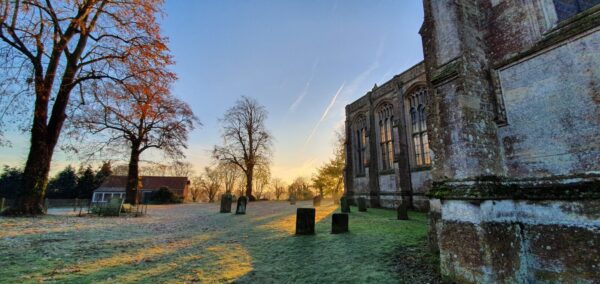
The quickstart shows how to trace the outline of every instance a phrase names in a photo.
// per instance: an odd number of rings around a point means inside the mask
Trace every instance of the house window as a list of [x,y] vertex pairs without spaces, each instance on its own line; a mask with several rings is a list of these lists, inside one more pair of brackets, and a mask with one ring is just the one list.
[[365,175],[366,153],[367,138],[366,119],[363,115],[355,121],[354,126],[354,131],[355,151],[355,171],[356,175]]
[[600,4],[600,0],[554,0],[555,7],[559,22],[562,21],[573,16],[590,8],[596,5]]
[[429,153],[429,146],[427,133],[426,116],[426,103],[427,91],[424,87],[419,88],[408,96],[408,102],[410,117],[410,129],[412,141],[414,162],[416,166],[426,166],[431,164],[431,161]]
[[381,164],[382,170],[389,170],[393,168],[393,159],[394,155],[392,126],[394,117],[393,116],[393,106],[388,103],[383,105],[378,109],[377,114],[379,122],[379,152],[381,159]]

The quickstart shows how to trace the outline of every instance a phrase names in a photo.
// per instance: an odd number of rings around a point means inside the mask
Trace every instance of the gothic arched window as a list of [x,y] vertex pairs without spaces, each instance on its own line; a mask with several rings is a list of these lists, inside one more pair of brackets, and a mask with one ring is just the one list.
[[408,96],[408,105],[410,108],[410,124],[414,159],[416,166],[423,166],[430,165],[431,161],[429,153],[429,146],[427,133],[426,116],[426,103],[427,91],[425,87],[420,87]]
[[394,155],[393,140],[393,133],[392,129],[394,117],[393,114],[393,104],[386,103],[380,107],[377,111],[377,115],[379,128],[379,152],[381,159],[381,164],[382,170],[388,170],[393,168],[393,159]]
[[366,153],[367,138],[366,119],[364,116],[362,116],[355,120],[353,132],[354,132],[354,137],[353,137],[355,149],[354,161],[355,167],[355,175],[365,175]]

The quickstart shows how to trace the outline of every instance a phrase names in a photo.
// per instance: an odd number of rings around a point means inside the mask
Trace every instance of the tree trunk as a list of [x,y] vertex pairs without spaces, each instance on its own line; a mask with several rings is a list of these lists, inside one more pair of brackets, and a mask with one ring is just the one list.
[[253,166],[249,166],[247,171],[246,172],[246,182],[247,180],[246,189],[246,196],[248,199],[248,201],[254,201],[257,199],[252,195],[253,187],[253,176],[254,168]]
[[52,156],[52,151],[49,151],[48,145],[42,141],[32,139],[31,145],[23,176],[23,186],[17,197],[15,206],[8,211],[7,214],[18,215],[39,215],[44,214],[44,198],[46,186],[48,182],[48,178]]
[[126,200],[125,202],[133,205],[137,205],[140,199],[138,185],[139,187],[139,158],[140,154],[139,149],[139,145],[134,143],[132,147],[130,159],[128,169],[128,174],[126,188]]
[[[39,215],[44,214],[44,197],[48,179],[53,152],[55,146],[60,132],[60,128],[50,128],[46,125],[47,113],[47,106],[48,102],[45,96],[38,95],[35,102],[35,109],[31,134],[31,144],[23,175],[23,183],[21,191],[18,192],[15,205],[4,214],[11,215]],[[58,126],[63,126],[61,122]]]
[[[56,68],[52,63],[58,64],[58,58],[51,62],[47,71],[49,75],[44,79],[39,68],[35,68],[35,89],[36,99],[34,105],[33,121],[31,131],[31,144],[23,175],[23,186],[18,195],[15,206],[6,214],[19,215],[37,215],[44,214],[44,199],[53,153],[66,117],[65,111],[68,105],[71,90],[77,68],[73,60],[67,60],[67,67],[62,77],[60,86],[53,104],[50,118],[48,121],[48,106],[55,77],[53,72]],[[80,52],[74,58],[78,58]]]

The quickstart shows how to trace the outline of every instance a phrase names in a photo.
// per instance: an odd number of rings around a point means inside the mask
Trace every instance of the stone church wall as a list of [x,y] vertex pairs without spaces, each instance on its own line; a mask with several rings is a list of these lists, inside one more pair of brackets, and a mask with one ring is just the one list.
[[600,161],[600,28],[577,37],[500,69],[499,74],[506,113],[508,125],[499,129],[499,138],[503,146],[506,161],[507,175],[520,178],[542,177],[552,175],[573,175],[597,171]]
[[[432,111],[428,118],[433,154],[429,241],[434,250],[439,250],[441,273],[459,283],[592,283],[600,278],[600,87],[600,39],[600,6],[596,0],[586,1],[568,0],[425,0],[425,22],[421,32],[430,87],[436,94],[430,104]],[[460,56],[448,62],[440,49],[456,45],[440,39],[440,31],[449,25],[456,28]],[[440,5],[453,11],[440,11]]]

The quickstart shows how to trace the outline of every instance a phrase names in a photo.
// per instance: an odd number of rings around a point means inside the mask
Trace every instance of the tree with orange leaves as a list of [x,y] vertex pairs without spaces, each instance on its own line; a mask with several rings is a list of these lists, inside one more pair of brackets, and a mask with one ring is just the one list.
[[164,78],[137,84],[107,84],[102,88],[95,89],[95,101],[83,107],[73,120],[76,128],[85,129],[99,138],[107,147],[126,148],[129,156],[128,173],[126,188],[126,203],[136,204],[140,201],[139,186],[139,164],[141,155],[145,150],[156,149],[175,159],[183,157],[182,149],[187,147],[188,134],[199,122],[193,113],[189,105],[170,94],[168,86],[169,81]]
[[22,215],[36,215],[44,213],[42,206],[52,157],[66,119],[67,110],[74,105],[73,91],[79,92],[79,102],[84,104],[87,90],[94,88],[94,83],[111,81],[121,83],[150,72],[157,76],[165,71],[171,60],[165,38],[160,35],[157,16],[161,14],[163,0],[2,0],[0,4],[0,57],[5,59],[0,65],[4,82],[12,82],[15,87],[30,88],[19,97],[25,101],[33,97],[32,120],[30,126],[31,144],[24,171],[24,182],[16,204],[7,214]]

